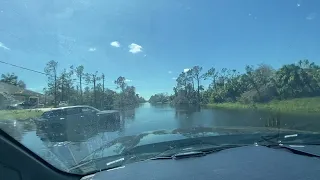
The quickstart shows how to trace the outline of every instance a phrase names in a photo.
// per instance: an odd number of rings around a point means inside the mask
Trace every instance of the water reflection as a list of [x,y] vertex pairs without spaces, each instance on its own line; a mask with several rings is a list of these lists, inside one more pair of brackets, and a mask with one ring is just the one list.
[[0,122],[0,127],[19,141],[21,141],[26,132],[35,132],[36,136],[43,141],[58,142],[62,142],[66,141],[77,142],[86,141],[90,138],[92,138],[99,134],[108,134],[108,138],[113,133],[118,137],[120,136],[138,134],[144,132],[165,129],[187,128],[194,127],[219,127],[223,126],[242,127],[273,127],[290,129],[314,131],[320,131],[320,116],[316,114],[300,114],[274,113],[262,111],[244,110],[230,110],[201,108],[198,106],[182,106],[174,107],[164,104],[151,105],[147,103],[135,108],[122,110],[120,112],[122,119],[120,122],[110,122],[105,127],[88,121],[76,122],[67,119],[63,126],[54,126],[53,124],[45,128],[36,126],[31,120],[20,121],[10,120]]
[[[185,105],[181,105],[176,107],[175,108],[175,118],[178,122],[179,126],[179,128],[184,128],[197,126],[197,122],[201,121],[202,120],[197,118],[201,118],[201,110],[200,106]],[[201,124],[201,126],[203,125],[205,124]]]
[[76,123],[74,119],[65,119],[58,122],[60,123],[55,122],[51,122],[44,124],[46,125],[41,124],[37,125],[36,133],[39,138],[43,141],[58,142],[63,142],[67,141],[74,142],[81,142],[86,141],[99,133],[112,132],[120,131],[122,125],[121,120],[110,120],[103,123],[98,123],[97,121],[81,120],[76,121]]
[[0,129],[4,130],[5,132],[16,139],[16,140],[21,141],[23,137],[23,136],[26,132],[35,131],[36,128],[34,123],[32,121],[28,120],[23,121],[13,120],[1,120],[0,123]]
[[[35,125],[32,120],[18,121],[14,120],[0,121],[0,128],[4,130],[9,134],[32,150],[38,153],[43,149],[50,150],[49,156],[56,156],[61,157],[66,161],[75,163],[84,158],[91,153],[115,139],[121,137],[133,135],[137,135],[136,143],[145,138],[145,132],[156,131],[154,134],[161,134],[166,132],[162,130],[187,129],[201,127],[213,128],[218,127],[270,127],[284,129],[303,130],[320,132],[320,116],[317,114],[294,114],[249,110],[233,110],[201,108],[198,106],[183,106],[173,107],[169,105],[157,104],[156,106],[147,103],[135,108],[120,110],[121,117],[121,121],[112,122],[108,122],[105,126],[87,121],[73,121],[66,119],[63,126],[56,126],[53,124],[44,128]],[[118,149],[101,151],[101,153],[117,153]]]
[[0,121],[0,128],[6,132],[8,134],[14,137],[16,140],[21,141],[23,133],[23,129],[19,123],[18,124],[16,120],[4,120]]
[[[123,127],[121,127],[123,124],[121,119],[108,119],[108,121],[102,121],[103,123],[95,121],[91,121],[87,119],[77,119],[77,121],[74,119],[69,119],[67,118],[58,122],[56,121],[47,122],[45,125],[37,123],[36,134],[40,139],[42,143],[51,154],[49,155],[56,157],[61,160],[63,165],[64,164],[67,166],[72,166],[78,163],[82,159],[95,150],[115,138],[118,137],[117,132],[120,132]],[[47,160],[52,161],[52,158]]]
[[135,118],[135,116],[136,108],[130,108],[128,109],[121,109],[120,112],[122,118],[123,116],[123,119],[128,120],[134,120]]
[[197,112],[201,112],[201,108],[200,106],[186,105],[179,105],[181,106],[177,106],[173,109],[175,109],[175,116],[177,119],[181,117],[181,116],[184,117],[184,116],[186,117],[193,116],[191,115]]

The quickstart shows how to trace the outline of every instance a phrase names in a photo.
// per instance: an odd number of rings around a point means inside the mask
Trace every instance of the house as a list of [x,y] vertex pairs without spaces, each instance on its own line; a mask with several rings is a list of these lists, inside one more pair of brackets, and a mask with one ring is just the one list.
[[44,95],[40,93],[25,89],[7,83],[1,82],[0,83],[0,109],[3,109],[7,107],[8,106],[19,103],[27,101],[37,101],[37,103],[43,103],[43,102],[45,99]]

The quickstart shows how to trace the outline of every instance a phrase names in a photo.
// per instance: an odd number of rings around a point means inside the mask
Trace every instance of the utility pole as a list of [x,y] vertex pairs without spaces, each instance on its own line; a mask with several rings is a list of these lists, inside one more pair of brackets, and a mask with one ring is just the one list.
[[104,95],[105,91],[105,76],[102,72],[102,78],[103,82],[102,83],[102,99],[101,97],[102,101],[100,101],[101,103],[100,104],[100,108],[101,106],[104,110],[103,106],[104,102],[105,98],[104,100],[105,94]]
[[94,105],[96,108],[96,74],[92,74],[93,78],[94,92]]

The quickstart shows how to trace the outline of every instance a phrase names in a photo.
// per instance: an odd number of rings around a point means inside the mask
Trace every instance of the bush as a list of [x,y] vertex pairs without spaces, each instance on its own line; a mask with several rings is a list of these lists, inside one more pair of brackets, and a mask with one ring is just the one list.
[[262,103],[268,102],[275,98],[277,92],[275,87],[270,85],[267,85],[260,88],[260,97],[256,90],[250,90],[243,93],[238,99],[239,102],[245,104],[249,104],[257,102]]
[[257,92],[252,90],[249,91],[245,92],[238,98],[238,101],[243,104],[250,104],[254,102],[255,102],[256,97],[254,96],[257,96]]
[[188,104],[189,102],[189,101],[186,97],[182,96],[178,96],[174,98],[173,103],[174,104]]

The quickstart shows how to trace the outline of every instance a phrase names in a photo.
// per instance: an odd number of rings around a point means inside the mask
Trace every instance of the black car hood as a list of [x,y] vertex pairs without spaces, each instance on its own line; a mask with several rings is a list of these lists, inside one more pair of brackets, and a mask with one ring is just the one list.
[[[117,138],[104,144],[92,144],[89,149],[82,149],[81,151],[75,150],[69,150],[72,149],[71,144],[64,145],[64,143],[60,144],[56,146],[51,146],[51,150],[57,157],[64,164],[62,169],[67,169],[76,165],[76,162],[80,162],[107,157],[116,156],[120,155],[125,151],[127,151],[135,147],[141,147],[145,145],[167,142],[172,142],[180,140],[190,140],[191,138],[214,137],[223,141],[227,141],[230,140],[238,142],[239,138],[244,140],[247,138],[252,140],[252,137],[260,137],[260,135],[267,135],[271,134],[273,135],[281,132],[283,134],[290,135],[300,133],[306,133],[310,134],[315,132],[300,131],[281,129],[269,128],[247,127],[213,127],[215,128],[207,127],[193,127],[195,128],[166,130],[161,130],[146,132],[137,135],[125,136]],[[88,145],[88,142],[71,143],[78,149],[80,147],[84,147],[82,143]],[[68,150],[70,154],[66,153]],[[76,161],[73,159],[76,158]],[[233,135],[235,136],[228,136]]]
[[213,127],[215,128],[207,127],[193,127],[195,128],[182,129],[182,128],[170,130],[161,130],[146,132],[136,135],[120,137],[113,140],[104,145],[96,150],[101,151],[101,154],[105,154],[101,157],[109,156],[120,155],[123,151],[139,146],[164,142],[180,140],[193,138],[210,137],[218,136],[237,135],[256,135],[254,134],[263,135],[267,135],[280,133],[284,133],[288,135],[299,133],[318,134],[318,133],[306,131],[302,131],[283,129],[268,128],[250,127]]
[[136,179],[143,180],[156,179],[154,180],[177,179],[191,180],[198,179],[206,179],[225,180],[229,179],[246,180],[264,179],[281,180],[301,179],[318,180],[319,178],[320,161],[316,158],[312,158],[305,156],[300,156],[286,151],[282,149],[275,149],[262,146],[254,146],[252,145],[229,149],[219,153],[209,154],[205,156],[194,158],[188,158],[181,160],[150,160],[134,163],[126,164],[117,168],[107,170],[98,172],[92,175],[86,176],[82,179],[90,180],[88,179],[102,180],[106,179],[111,180],[123,180],[135,178]]

